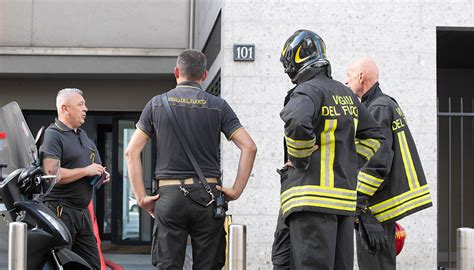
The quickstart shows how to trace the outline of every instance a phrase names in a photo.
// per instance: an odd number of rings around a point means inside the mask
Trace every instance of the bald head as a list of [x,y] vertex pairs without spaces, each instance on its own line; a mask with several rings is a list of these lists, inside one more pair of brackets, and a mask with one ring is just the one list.
[[347,71],[347,78],[346,83],[358,97],[362,97],[379,79],[379,71],[377,66],[375,62],[368,57],[358,59],[351,64],[350,65]]

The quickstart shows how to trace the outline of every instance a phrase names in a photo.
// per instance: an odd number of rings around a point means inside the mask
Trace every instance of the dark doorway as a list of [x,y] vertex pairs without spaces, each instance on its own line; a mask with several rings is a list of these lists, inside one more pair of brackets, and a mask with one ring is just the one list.
[[454,270],[456,266],[456,229],[462,227],[474,227],[474,108],[474,28],[444,27],[437,27],[437,85],[438,107],[438,266]]

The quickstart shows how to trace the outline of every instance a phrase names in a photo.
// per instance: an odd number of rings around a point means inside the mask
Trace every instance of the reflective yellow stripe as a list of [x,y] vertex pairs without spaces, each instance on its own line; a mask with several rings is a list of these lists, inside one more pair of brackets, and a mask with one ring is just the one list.
[[417,175],[413,162],[404,131],[400,131],[397,135],[399,141],[401,153],[406,175],[408,180],[408,182],[410,189],[415,189],[419,187],[419,183]]
[[326,119],[324,129],[321,134],[321,143],[320,147],[321,155],[320,181],[321,186],[334,187],[334,171],[333,171],[335,152],[335,136],[334,134],[337,127],[337,119]]
[[370,148],[363,145],[359,144],[356,143],[356,150],[357,154],[364,156],[367,160],[369,160],[373,157],[374,153]]
[[295,149],[310,148],[311,148],[315,145],[316,141],[316,139],[315,138],[308,140],[295,140],[290,138],[285,135],[285,140],[287,145]]
[[390,199],[369,207],[372,213],[375,214],[380,213],[386,210],[391,208],[402,204],[405,202],[417,197],[424,195],[429,194],[429,190],[428,185],[425,185],[421,187],[413,190],[410,190],[397,196]]
[[357,187],[357,191],[365,194],[371,196],[377,191],[377,188],[375,188],[360,181],[359,180]]
[[288,154],[294,157],[299,158],[304,158],[312,155],[313,150],[312,148],[308,149],[303,149],[299,150],[295,149],[292,148],[287,146],[287,150]]
[[380,147],[380,143],[378,140],[374,139],[357,139],[356,142],[356,144],[361,144],[369,148],[375,153]]
[[355,211],[356,205],[356,201],[347,201],[320,197],[310,196],[305,196],[301,197],[292,198],[282,205],[281,207],[283,214],[296,207],[305,206],[320,207],[340,210],[347,211]]
[[358,119],[356,118],[352,119],[354,120],[354,137],[355,137],[357,133],[358,123]]
[[362,181],[370,185],[375,187],[379,187],[383,182],[383,179],[378,178],[368,174],[361,171],[360,171],[358,175],[358,180],[361,181]]
[[423,196],[415,199],[388,211],[379,214],[375,216],[379,222],[382,222],[401,215],[411,210],[426,204],[432,203],[431,197],[430,194],[427,194]]
[[283,192],[280,196],[281,202],[283,203],[290,198],[305,195],[319,195],[327,197],[337,198],[339,199],[356,200],[357,196],[355,190],[336,188],[325,187],[316,185],[307,185],[301,186],[293,187]]

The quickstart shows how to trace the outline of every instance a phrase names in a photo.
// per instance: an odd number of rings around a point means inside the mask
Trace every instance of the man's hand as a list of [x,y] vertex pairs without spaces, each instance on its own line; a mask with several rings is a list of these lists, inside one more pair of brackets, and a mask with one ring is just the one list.
[[103,185],[104,184],[110,181],[110,174],[106,171],[104,171],[105,175],[105,177],[103,181]]
[[227,188],[220,186],[216,186],[216,189],[223,192],[225,197],[226,201],[231,201],[235,200],[239,198],[241,194],[241,192],[239,192],[233,188]]
[[359,225],[359,231],[361,238],[362,243],[366,250],[370,254],[375,254],[376,251],[386,248],[388,245],[388,240],[382,225],[370,212],[369,210],[364,210],[366,211],[362,211],[358,217]]
[[104,167],[99,164],[94,163],[88,166],[83,168],[86,177],[87,176],[93,176],[102,175],[105,171],[105,167]]
[[160,195],[158,194],[153,196],[146,195],[142,198],[138,200],[138,205],[145,210],[154,218],[155,218],[154,212],[155,206],[155,201],[158,200]]

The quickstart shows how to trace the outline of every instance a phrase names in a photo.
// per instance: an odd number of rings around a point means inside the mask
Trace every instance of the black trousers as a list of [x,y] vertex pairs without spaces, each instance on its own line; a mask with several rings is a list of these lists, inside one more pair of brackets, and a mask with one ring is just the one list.
[[[68,229],[72,237],[70,248],[73,251],[81,257],[94,269],[100,269],[99,249],[93,230],[91,218],[87,208],[82,210],[80,210],[61,205],[58,201],[49,201],[43,203],[57,215],[64,223]],[[58,207],[62,207],[62,211],[59,216],[57,211]]]
[[356,234],[357,244],[357,256],[359,269],[364,270],[391,270],[396,269],[396,253],[395,230],[395,222],[387,222],[382,224],[383,227],[388,240],[389,246],[377,252],[373,255],[367,253],[365,249],[361,244],[359,234]]
[[280,211],[277,222],[277,224],[274,235],[274,241],[272,247],[272,252],[271,257],[274,270],[287,270],[292,269],[290,261],[291,256],[290,241],[290,232],[288,226],[285,224],[284,219]]
[[[179,190],[179,186],[164,186],[159,188],[160,197],[155,204],[155,239],[154,243],[155,249],[155,256],[157,269],[176,270],[183,269],[186,245],[188,234],[191,236],[191,241],[193,257],[193,269],[206,270],[212,270],[221,269],[225,264],[225,247],[226,245],[224,225],[224,219],[215,219],[213,212],[213,205],[205,207],[184,196],[183,192]],[[203,188],[201,184],[185,185],[190,192],[188,196],[192,195],[194,199],[199,199],[203,202],[209,202],[209,196]],[[216,197],[219,192],[215,190],[215,185],[211,185]]]
[[291,262],[295,265],[295,269],[340,270],[353,269],[354,252],[353,235],[353,217],[313,212],[298,212],[291,214],[288,218],[290,235],[291,251]]

